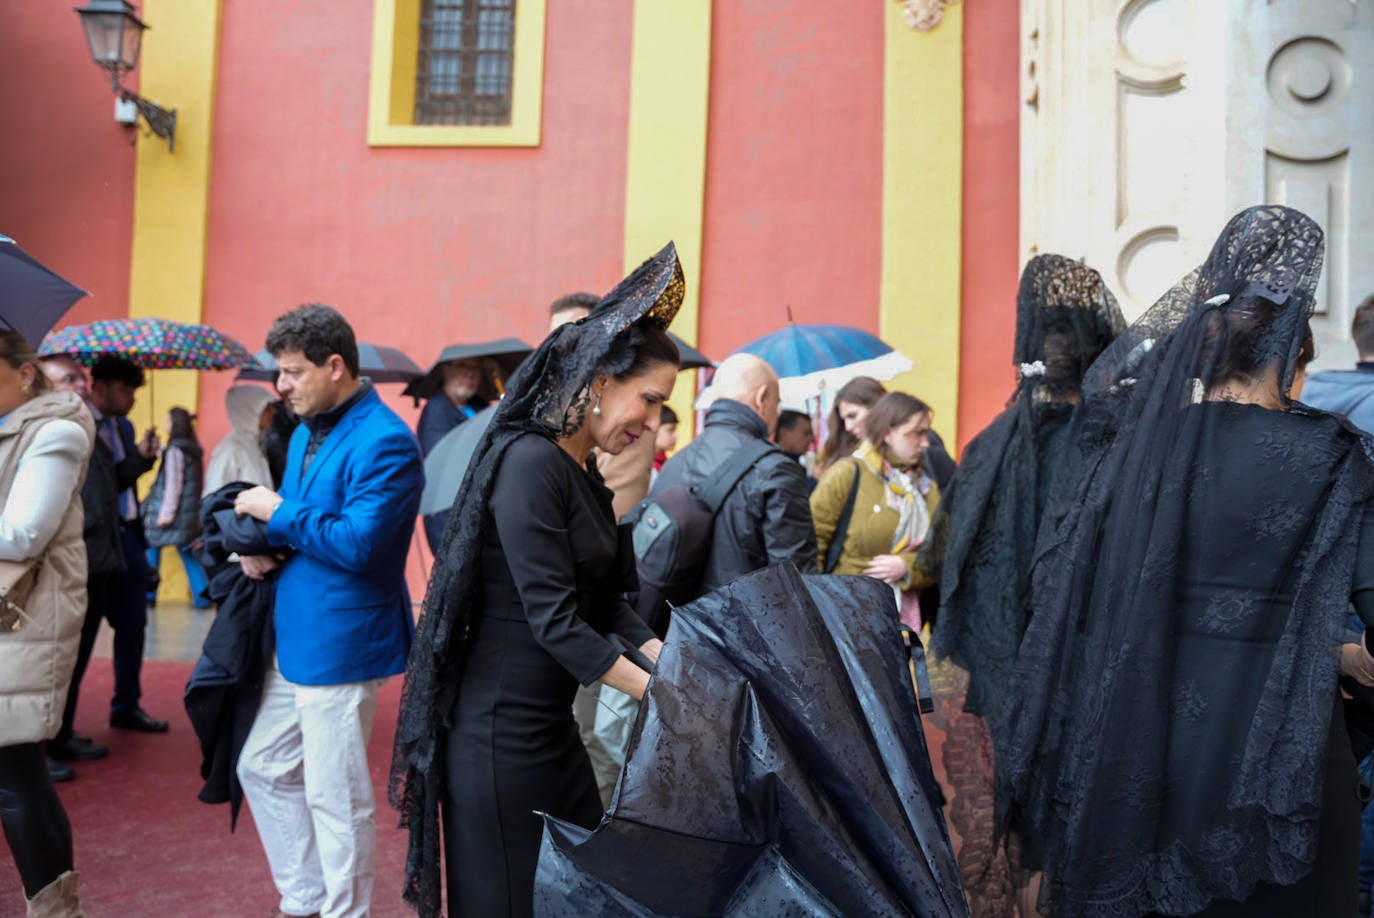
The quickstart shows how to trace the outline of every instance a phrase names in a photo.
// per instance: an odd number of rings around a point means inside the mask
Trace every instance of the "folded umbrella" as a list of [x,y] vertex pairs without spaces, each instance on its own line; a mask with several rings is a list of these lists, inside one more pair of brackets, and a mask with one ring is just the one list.
[[[368,377],[375,383],[407,383],[424,374],[422,369],[408,356],[397,348],[359,342],[358,346],[360,367],[360,375]],[[235,379],[275,383],[277,375],[276,359],[267,350],[260,350],[255,356],[256,365],[241,371]]]
[[103,355],[119,356],[146,369],[183,369],[216,370],[256,366],[253,355],[240,343],[209,326],[148,317],[97,321],[83,325],[69,326],[49,334],[38,349],[39,356],[66,354],[86,365],[92,365]]
[[789,325],[742,346],[739,351],[756,355],[772,366],[780,378],[781,400],[784,405],[802,406],[810,399],[817,399],[827,392],[833,392],[855,377],[865,376],[885,381],[913,368],[911,360],[878,338],[859,329],[843,325]]
[[[501,380],[508,379],[533,348],[520,339],[511,337],[492,341],[464,344],[453,344],[443,350],[428,371],[408,384],[402,393],[416,399],[427,399],[433,397],[443,384],[442,367],[446,362],[462,360],[489,360],[495,363],[500,372]],[[488,398],[498,396],[499,392],[487,393]]]
[[0,234],[0,327],[14,330],[36,345],[51,328],[86,291],[68,282],[23,251],[13,239]]
[[483,409],[442,437],[424,460],[425,482],[419,509],[421,515],[440,513],[451,509],[460,489],[472,456],[491,422],[497,407],[493,404]]
[[790,565],[779,565],[745,577],[676,610],[637,724],[611,807],[599,827],[589,832],[547,816],[535,888],[537,915],[790,914],[965,916],[969,913],[941,809],[890,587],[865,577],[802,576]]

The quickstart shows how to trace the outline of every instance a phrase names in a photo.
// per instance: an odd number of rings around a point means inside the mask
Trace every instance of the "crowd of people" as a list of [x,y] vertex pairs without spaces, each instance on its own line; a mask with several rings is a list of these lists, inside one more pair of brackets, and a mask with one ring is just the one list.
[[[114,630],[112,728],[166,732],[141,706],[142,637],[161,548],[175,548],[199,605],[220,607],[186,700],[211,773],[202,800],[249,802],[285,917],[367,915],[375,895],[375,807],[367,751],[383,680],[405,673],[389,785],[410,840],[402,896],[425,915],[533,914],[545,815],[593,830],[610,804],[676,607],[778,564],[812,575],[881,581],[875,626],[926,644],[942,692],[943,744],[934,743],[967,909],[974,916],[1367,915],[1371,865],[1361,876],[1361,762],[1374,763],[1374,660],[1361,634],[1374,620],[1374,447],[1374,296],[1355,311],[1358,368],[1306,377],[1324,238],[1304,214],[1275,205],[1245,210],[1226,225],[1210,255],[1129,328],[1100,274],[1078,261],[1045,253],[1025,265],[1017,300],[1012,392],[1004,411],[954,458],[934,429],[935,411],[917,396],[860,376],[837,390],[819,451],[811,415],[781,408],[777,372],[745,352],[721,361],[700,401],[701,429],[681,448],[671,407],[680,354],[668,330],[683,299],[682,270],[670,245],[603,297],[573,293],[552,303],[549,336],[508,376],[480,357],[442,362],[414,433],[360,373],[354,330],[337,310],[314,303],[281,316],[265,338],[280,371],[275,391],[239,384],[225,398],[232,430],[205,461],[190,412],[172,408],[163,433],[138,440],[128,418],[143,371],[112,356],[85,370],[68,357],[39,358],[19,335],[0,332],[0,813],[33,916],[80,915],[71,832],[52,783],[66,766],[109,754],[71,726],[100,621]],[[482,414],[486,425],[451,510],[421,518],[436,561],[417,626],[404,576],[425,480],[423,462],[445,436]],[[134,486],[157,465],[155,480],[141,504]],[[219,646],[253,648],[228,663]],[[1362,848],[1374,865],[1374,823]]]

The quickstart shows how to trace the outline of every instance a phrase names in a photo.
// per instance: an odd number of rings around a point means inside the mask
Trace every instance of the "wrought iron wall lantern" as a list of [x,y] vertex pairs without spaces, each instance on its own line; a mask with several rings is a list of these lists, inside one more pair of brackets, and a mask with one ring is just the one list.
[[[144,119],[154,134],[167,140],[169,152],[174,150],[176,109],[166,109],[122,87],[120,74],[132,71],[137,63],[143,33],[148,27],[136,17],[134,7],[125,0],[89,0],[87,6],[74,9],[80,17],[91,56],[96,64],[110,72],[113,89],[123,104],[133,106]],[[126,119],[131,123],[137,120],[135,114]]]

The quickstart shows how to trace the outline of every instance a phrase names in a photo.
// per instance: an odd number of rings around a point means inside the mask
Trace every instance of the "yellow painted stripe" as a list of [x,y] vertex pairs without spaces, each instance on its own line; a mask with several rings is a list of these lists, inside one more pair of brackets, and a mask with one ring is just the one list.
[[[624,257],[627,273],[673,239],[683,265],[687,283],[685,302],[672,330],[695,346],[698,336],[711,46],[711,3],[703,2],[672,3],[661,0],[635,0],[634,9]],[[693,393],[690,376],[682,376],[671,401],[679,417],[683,445],[691,435]]]
[[[201,321],[204,292],[211,139],[216,79],[220,0],[144,0],[140,16],[152,27],[145,33],[139,64],[139,93],[165,107],[176,107],[175,153],[168,150],[166,141],[142,130],[137,142],[132,254],[129,311],[131,316],[153,316],[188,322]],[[198,401],[198,373],[190,371],[156,371],[140,396],[131,419],[141,429],[161,425],[168,409],[178,404],[196,412]],[[164,551],[162,596],[185,599],[189,594],[179,561]],[[152,474],[140,482],[145,489],[152,484]]]
[[882,265],[880,293],[880,329],[884,340],[914,360],[914,370],[890,382],[889,387],[909,391],[935,407],[935,427],[947,443],[956,444],[961,306],[962,72],[962,4],[946,6],[943,22],[932,33],[915,32],[905,24],[900,3],[882,3],[886,11],[883,171]]

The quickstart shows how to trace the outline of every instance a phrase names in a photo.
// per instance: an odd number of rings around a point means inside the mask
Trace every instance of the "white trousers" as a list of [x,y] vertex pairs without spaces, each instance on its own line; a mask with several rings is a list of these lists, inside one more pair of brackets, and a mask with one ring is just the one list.
[[280,910],[293,916],[319,913],[324,918],[365,918],[369,912],[375,877],[375,801],[366,752],[382,680],[326,686],[295,685],[281,675],[274,658],[265,682],[259,711],[240,756],[237,773],[254,818],[281,899]]

